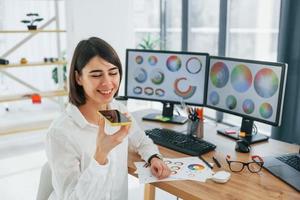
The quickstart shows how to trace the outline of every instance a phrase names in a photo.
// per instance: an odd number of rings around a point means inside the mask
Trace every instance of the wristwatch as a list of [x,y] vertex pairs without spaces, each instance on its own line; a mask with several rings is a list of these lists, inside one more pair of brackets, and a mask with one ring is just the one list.
[[154,154],[151,156],[150,157],[148,160],[148,163],[151,164],[151,160],[154,158],[159,158],[157,159],[163,160],[163,156],[159,154]]

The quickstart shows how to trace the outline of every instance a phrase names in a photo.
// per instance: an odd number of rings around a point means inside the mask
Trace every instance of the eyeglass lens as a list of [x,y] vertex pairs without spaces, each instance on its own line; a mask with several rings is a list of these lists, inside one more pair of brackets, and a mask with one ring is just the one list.
[[240,162],[236,162],[232,161],[231,163],[230,161],[230,169],[234,172],[238,172],[242,170],[244,166],[244,164]]
[[256,162],[252,162],[248,164],[248,167],[249,171],[254,172],[259,172],[261,170],[262,166],[260,163]]

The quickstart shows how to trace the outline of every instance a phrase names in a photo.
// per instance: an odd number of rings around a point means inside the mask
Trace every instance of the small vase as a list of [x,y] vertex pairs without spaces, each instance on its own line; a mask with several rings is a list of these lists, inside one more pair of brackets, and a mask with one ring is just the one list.
[[37,28],[37,26],[35,25],[28,25],[27,28],[28,26],[28,30],[36,30]]

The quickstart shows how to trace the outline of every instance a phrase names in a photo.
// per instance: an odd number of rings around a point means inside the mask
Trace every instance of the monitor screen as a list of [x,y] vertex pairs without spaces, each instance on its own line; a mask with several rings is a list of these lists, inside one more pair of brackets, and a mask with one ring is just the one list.
[[125,91],[125,95],[130,98],[141,99],[155,101],[166,102],[174,104],[183,102],[190,105],[204,105],[205,95],[207,66],[208,62],[208,53],[181,52],[169,51],[141,50],[133,49],[128,49],[126,53],[126,70]]
[[273,125],[279,125],[281,120],[281,110],[282,108],[285,79],[286,64],[239,59],[232,58],[216,57],[212,56],[210,59],[209,68],[209,74],[207,96],[207,106],[226,112],[266,123]]

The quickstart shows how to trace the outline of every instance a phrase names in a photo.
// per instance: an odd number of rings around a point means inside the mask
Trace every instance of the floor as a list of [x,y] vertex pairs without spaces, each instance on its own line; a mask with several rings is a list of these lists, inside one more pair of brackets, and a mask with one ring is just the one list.
[[[14,134],[0,136],[0,188],[1,200],[27,200],[35,199],[39,182],[40,171],[42,166],[46,161],[46,158],[44,150],[44,146],[45,130],[41,130],[37,131],[25,132]],[[143,199],[143,185],[140,185],[137,178],[129,176],[129,200],[139,200]],[[156,200],[175,200],[175,197],[163,191],[158,189],[156,193]]]

